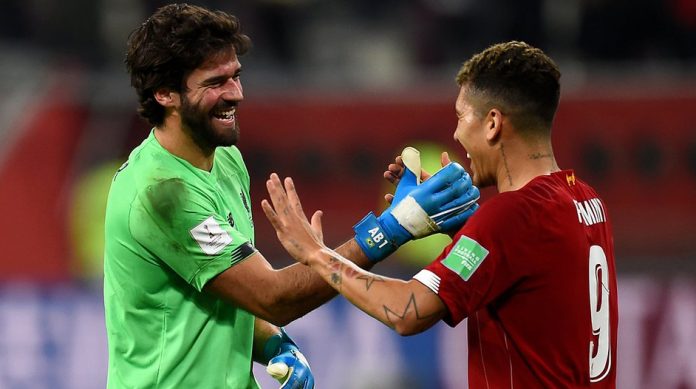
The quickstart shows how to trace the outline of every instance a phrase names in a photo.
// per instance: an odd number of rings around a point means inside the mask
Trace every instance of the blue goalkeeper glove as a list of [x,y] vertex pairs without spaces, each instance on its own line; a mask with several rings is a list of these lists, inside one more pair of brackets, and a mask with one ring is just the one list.
[[281,383],[281,389],[314,389],[314,378],[307,361],[294,342],[282,328],[281,333],[271,336],[267,341],[264,347],[264,357],[269,361],[266,369],[269,374]]
[[353,227],[356,241],[369,259],[375,262],[382,260],[403,244],[411,240],[427,236],[437,232],[451,232],[459,229],[478,207],[476,203],[480,195],[478,188],[472,185],[471,178],[459,164],[451,163],[444,167],[420,185],[420,159],[418,151],[412,148],[406,148],[402,154],[405,166],[403,174],[397,186],[391,205],[378,218],[371,212]]

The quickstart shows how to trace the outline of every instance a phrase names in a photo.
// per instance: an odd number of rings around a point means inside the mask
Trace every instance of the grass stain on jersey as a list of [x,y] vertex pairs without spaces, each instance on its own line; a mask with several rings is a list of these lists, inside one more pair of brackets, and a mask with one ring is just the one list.
[[185,201],[188,194],[184,182],[181,178],[170,178],[158,182],[148,187],[147,192],[147,198],[159,218],[166,224],[173,225],[173,218],[177,211]]

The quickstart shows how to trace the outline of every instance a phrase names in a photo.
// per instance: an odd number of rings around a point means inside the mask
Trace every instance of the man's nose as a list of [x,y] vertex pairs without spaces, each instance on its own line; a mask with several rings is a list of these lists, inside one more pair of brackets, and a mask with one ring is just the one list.
[[226,100],[243,100],[243,88],[240,80],[231,79],[224,85],[224,90],[221,97]]

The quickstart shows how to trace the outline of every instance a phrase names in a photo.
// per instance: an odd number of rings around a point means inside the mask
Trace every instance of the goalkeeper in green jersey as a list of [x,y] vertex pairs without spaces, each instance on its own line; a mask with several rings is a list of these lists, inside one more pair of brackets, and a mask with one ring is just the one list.
[[[184,4],[172,4],[159,9],[130,35],[125,63],[140,102],[139,113],[154,127],[114,176],[106,210],[106,232],[104,293],[109,355],[108,388],[258,388],[252,373],[252,361],[268,365],[268,372],[280,381],[283,388],[313,388],[315,382],[306,359],[281,327],[326,302],[337,293],[314,272],[299,263],[276,271],[254,247],[254,229],[249,203],[249,175],[236,144],[239,133],[236,111],[243,98],[239,57],[250,47],[250,39],[240,32],[239,22],[233,15]],[[367,269],[410,239],[461,225],[468,216],[457,199],[472,191],[471,181],[460,166],[450,163],[429,186],[420,185],[414,201],[407,183],[396,188],[409,202],[392,202],[401,211],[389,210],[377,217],[371,213],[359,223],[355,237],[335,250]],[[404,228],[405,221],[429,226],[426,232],[413,232]],[[320,228],[320,212],[311,217],[315,227]],[[436,224],[428,216],[438,214]]]

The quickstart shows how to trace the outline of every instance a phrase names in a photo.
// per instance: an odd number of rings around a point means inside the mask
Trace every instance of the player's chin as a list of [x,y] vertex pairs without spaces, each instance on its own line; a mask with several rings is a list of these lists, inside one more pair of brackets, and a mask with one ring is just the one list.
[[234,125],[215,125],[219,123],[214,123],[214,127],[217,140],[217,144],[220,146],[230,146],[236,144],[239,138],[240,131],[238,126],[234,122]]
[[470,175],[471,175],[472,183],[475,186],[480,188],[482,183],[482,182],[479,178],[479,177],[476,173],[472,171]]
[[487,186],[488,184],[486,181],[485,176],[480,173],[474,166],[472,162],[469,167],[469,173],[471,177],[472,183],[475,187],[481,188]]

